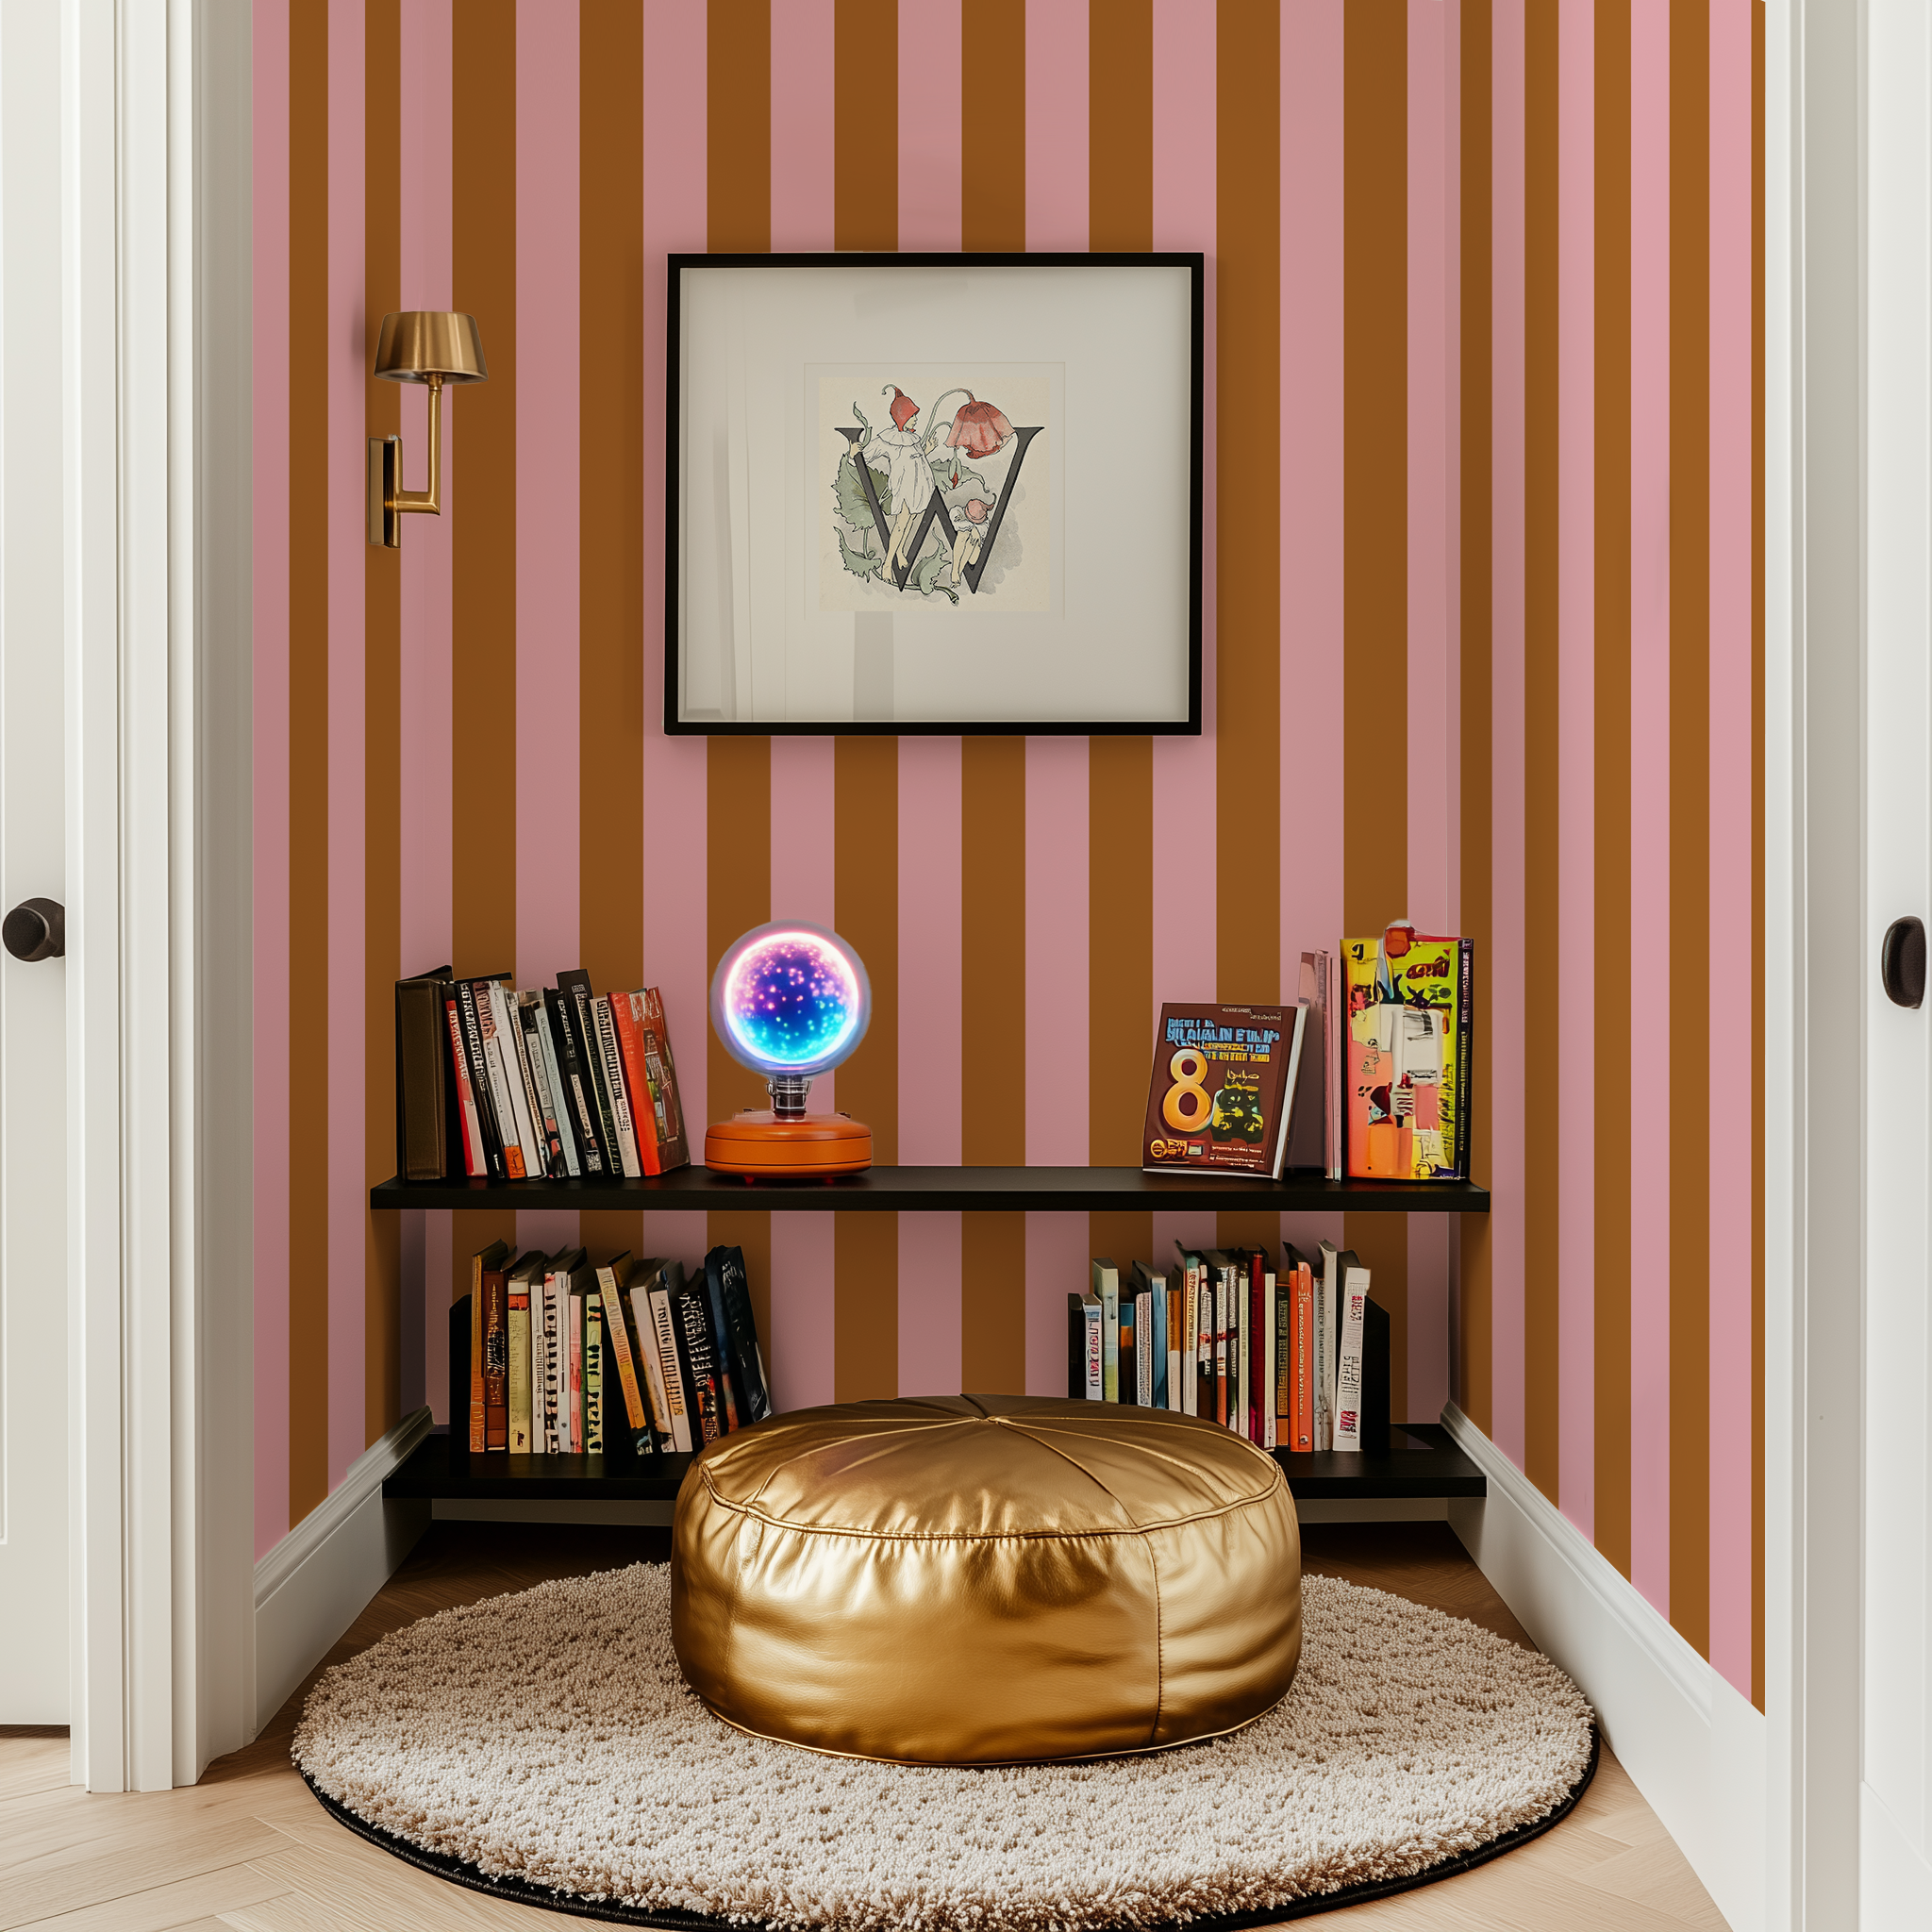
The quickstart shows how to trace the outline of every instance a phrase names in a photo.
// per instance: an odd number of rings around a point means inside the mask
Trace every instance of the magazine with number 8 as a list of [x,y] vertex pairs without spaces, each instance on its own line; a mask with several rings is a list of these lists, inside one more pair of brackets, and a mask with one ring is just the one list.
[[1204,1170],[1278,1179],[1288,1142],[1292,1102],[1308,1008],[1167,1004],[1161,1008],[1143,1135],[1143,1170],[1150,1172]]

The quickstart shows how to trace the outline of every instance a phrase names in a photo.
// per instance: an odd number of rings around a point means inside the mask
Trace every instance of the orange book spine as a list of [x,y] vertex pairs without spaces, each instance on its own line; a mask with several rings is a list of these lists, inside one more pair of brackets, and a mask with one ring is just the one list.
[[1314,1303],[1312,1272],[1305,1265],[1296,1271],[1291,1306],[1293,1328],[1293,1408],[1291,1448],[1299,1453],[1313,1449],[1313,1425]]
[[608,999],[630,1099],[632,1119],[641,1168],[647,1176],[664,1172],[656,1129],[656,1121],[645,1058],[643,1040],[630,994],[615,991]]

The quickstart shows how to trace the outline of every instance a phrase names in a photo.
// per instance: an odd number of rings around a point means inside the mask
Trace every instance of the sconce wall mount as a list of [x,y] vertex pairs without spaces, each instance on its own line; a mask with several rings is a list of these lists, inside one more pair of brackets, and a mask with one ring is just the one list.
[[403,489],[401,437],[371,438],[368,442],[368,541],[374,546],[400,549],[401,516],[410,512],[440,514],[441,395],[444,385],[488,380],[488,372],[475,318],[460,312],[404,311],[384,316],[372,372],[379,379],[426,385],[428,391],[428,488],[423,491]]

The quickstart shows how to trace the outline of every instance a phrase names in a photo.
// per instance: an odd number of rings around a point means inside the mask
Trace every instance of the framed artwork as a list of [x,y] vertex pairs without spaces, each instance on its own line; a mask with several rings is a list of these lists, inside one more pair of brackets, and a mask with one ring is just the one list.
[[1200,254],[670,256],[669,260],[665,710],[668,733],[1199,734],[1201,724],[1204,257]]

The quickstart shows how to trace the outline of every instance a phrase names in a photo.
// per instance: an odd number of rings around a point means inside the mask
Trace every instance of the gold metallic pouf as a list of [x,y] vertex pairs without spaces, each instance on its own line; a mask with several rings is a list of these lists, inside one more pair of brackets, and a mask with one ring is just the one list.
[[1157,1749],[1233,1730],[1266,1713],[1288,1691],[1301,1653],[1300,1552],[1295,1507],[1274,1459],[1225,1430],[1199,1420],[1135,1407],[1015,1396],[963,1396],[838,1405],[780,1415],[713,1443],[689,1471],[676,1504],[672,1578],[672,1639],[685,1678],[715,1713],[745,1731],[813,1749],[892,1761],[956,1764],[1064,1759]]

